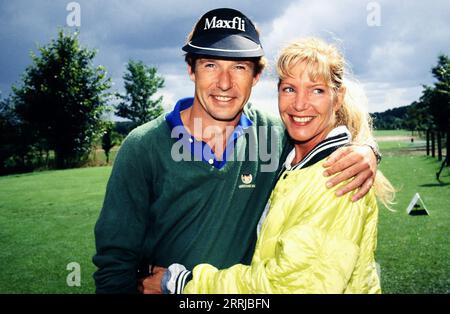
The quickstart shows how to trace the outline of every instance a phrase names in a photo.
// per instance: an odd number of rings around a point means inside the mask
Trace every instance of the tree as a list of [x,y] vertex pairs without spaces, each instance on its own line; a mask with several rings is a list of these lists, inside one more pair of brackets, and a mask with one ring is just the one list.
[[418,101],[414,101],[407,109],[406,115],[403,123],[406,129],[413,131],[423,132],[431,128],[432,124],[432,116],[430,115],[428,107],[421,101]]
[[433,75],[437,81],[435,82],[434,86],[426,88],[425,92],[431,112],[434,118],[434,121],[438,130],[445,132],[450,121],[450,61],[448,57],[441,54],[438,58],[438,63],[432,70]]
[[35,151],[33,144],[35,141],[28,125],[22,122],[17,115],[11,98],[8,98],[0,100],[0,174],[7,174],[15,172],[21,172],[29,170],[32,166]]
[[[431,71],[436,80],[434,86],[426,90],[431,114],[433,115],[434,120],[438,133],[438,144],[440,144],[441,134],[447,134],[447,156],[450,149],[450,142],[449,144],[450,136],[450,59],[445,55],[440,55],[438,58],[438,63]],[[442,157],[441,145],[437,145],[439,146],[438,156]],[[448,166],[450,162],[449,157],[447,157],[446,161]]]
[[64,168],[76,166],[85,160],[89,154],[92,141],[100,130],[101,117],[104,111],[108,94],[106,92],[110,87],[110,79],[106,78],[106,69],[101,66],[94,67],[93,62],[96,52],[80,46],[77,34],[66,34],[60,29],[57,40],[53,40],[46,46],[39,48],[40,55],[31,53],[32,63],[23,74],[21,87],[13,87],[13,98],[18,116],[25,122],[30,125],[36,138],[40,139],[39,149],[53,150],[55,154],[55,163],[57,168]]
[[411,136],[413,136],[414,131],[419,129],[419,126],[420,120],[417,108],[417,102],[414,102],[408,107],[407,111],[406,116],[404,120],[404,124],[405,128],[411,131]]
[[399,107],[387,110],[383,112],[378,112],[371,114],[372,118],[373,118],[374,128],[379,130],[382,129],[399,129],[404,128],[403,122],[407,115],[408,106],[402,106],[404,107]]
[[431,134],[432,143],[434,138],[434,133],[436,133],[438,137],[438,148],[439,146],[438,156],[442,156],[441,146],[440,143],[442,134],[447,134],[447,139],[446,143],[447,151],[447,157],[445,162],[450,166],[450,158],[448,158],[448,153],[450,150],[450,59],[445,55],[440,55],[438,58],[438,63],[431,71],[436,80],[433,86],[425,86],[419,102],[431,116],[431,121],[427,123],[429,128],[427,132]]
[[157,69],[154,67],[148,67],[141,61],[137,61],[129,60],[127,67],[127,72],[123,77],[125,86],[126,94],[124,95],[117,94],[117,97],[122,100],[117,107],[116,115],[125,118],[129,119],[134,122],[135,126],[148,122],[159,116],[163,112],[162,103],[163,97],[161,96],[155,100],[152,100],[152,96],[159,90],[157,89],[164,87],[164,79],[157,74]]
[[17,120],[14,113],[11,109],[11,104],[10,99],[2,99],[0,102],[0,173],[5,173],[6,165],[7,160],[14,155],[14,148],[13,144],[10,139],[14,134],[14,128]]
[[102,148],[104,151],[106,157],[106,161],[108,165],[109,164],[110,152],[113,147],[120,144],[121,140],[121,135],[114,131],[114,124],[111,122],[106,122],[104,125],[104,132],[102,138]]

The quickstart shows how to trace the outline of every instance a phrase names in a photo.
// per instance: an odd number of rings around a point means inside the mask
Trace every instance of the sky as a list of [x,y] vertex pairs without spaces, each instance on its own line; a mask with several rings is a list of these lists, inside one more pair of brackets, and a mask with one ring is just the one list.
[[[369,100],[369,112],[378,112],[409,104],[420,97],[423,85],[429,85],[434,82],[430,70],[437,62],[438,54],[450,54],[450,0],[416,0],[375,1],[355,0],[318,0],[314,1],[296,0],[173,0],[84,0],[73,1],[61,0],[0,0],[0,89],[3,98],[10,94],[12,85],[20,85],[20,78],[27,66],[31,64],[30,51],[37,52],[37,47],[46,45],[56,36],[59,28],[79,32],[79,39],[83,46],[98,51],[94,63],[105,66],[113,82],[112,92],[124,92],[123,77],[128,59],[141,60],[148,65],[156,67],[165,80],[165,86],[161,91],[165,110],[170,110],[178,99],[193,95],[194,85],[189,79],[181,48],[184,44],[187,35],[199,17],[211,9],[222,7],[231,7],[241,11],[254,21],[261,33],[261,43],[271,65],[253,90],[250,102],[255,106],[277,114],[277,80],[273,65],[281,48],[293,40],[308,36],[316,36],[337,45],[344,54],[353,77],[363,85]],[[79,22],[73,18],[74,13],[79,13]],[[74,9],[73,2],[79,10]]]

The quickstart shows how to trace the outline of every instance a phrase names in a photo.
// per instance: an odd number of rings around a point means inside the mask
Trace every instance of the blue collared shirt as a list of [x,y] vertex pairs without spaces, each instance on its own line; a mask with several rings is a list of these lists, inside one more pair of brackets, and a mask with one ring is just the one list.
[[172,131],[175,127],[179,127],[180,132],[176,133],[178,136],[178,140],[182,140],[183,148],[189,150],[193,156],[195,160],[203,161],[213,166],[217,169],[220,169],[224,167],[229,157],[233,152],[237,139],[244,134],[244,130],[253,125],[252,121],[243,113],[241,114],[239,122],[228,139],[223,155],[221,159],[216,158],[210,146],[205,142],[196,140],[184,127],[181,117],[180,112],[192,106],[194,98],[191,97],[181,99],[177,102],[173,111],[167,114],[165,119]]

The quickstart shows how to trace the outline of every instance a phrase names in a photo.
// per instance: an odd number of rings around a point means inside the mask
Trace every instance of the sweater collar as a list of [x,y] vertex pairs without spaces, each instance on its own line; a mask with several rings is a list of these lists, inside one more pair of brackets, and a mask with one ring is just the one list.
[[351,142],[351,135],[349,131],[346,126],[338,126],[329,132],[326,138],[315,146],[300,162],[292,166],[291,164],[295,157],[295,147],[288,155],[284,164],[284,168],[287,170],[292,170],[304,168],[310,166],[327,157],[333,153],[338,148],[347,144]]
[[[184,126],[181,117],[181,111],[182,111],[192,106],[194,98],[192,97],[188,97],[179,100],[172,111],[166,115],[166,120],[171,130],[178,126]],[[239,127],[243,129],[247,129],[248,127],[252,126],[253,122],[243,113],[242,113],[239,121],[236,127]]]
[[222,169],[233,152],[238,138],[244,135],[244,130],[252,126],[254,124],[243,112],[238,123],[227,141],[225,149],[223,153],[222,158],[218,159],[214,154],[214,153],[207,143],[202,141],[197,141],[186,129],[181,118],[181,111],[185,110],[193,105],[193,97],[181,99],[177,102],[173,111],[167,114],[165,118],[172,133],[176,127],[178,129],[175,133],[179,140],[181,140],[183,144],[193,155],[195,159],[193,160],[201,160],[213,166],[217,169]]

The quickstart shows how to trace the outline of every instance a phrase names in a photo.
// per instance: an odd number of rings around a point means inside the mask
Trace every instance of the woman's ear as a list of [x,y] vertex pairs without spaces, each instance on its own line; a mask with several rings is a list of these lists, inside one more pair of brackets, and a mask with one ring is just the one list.
[[337,112],[343,104],[346,92],[346,88],[345,86],[341,86],[338,91],[337,96],[336,103],[335,101],[334,111]]

